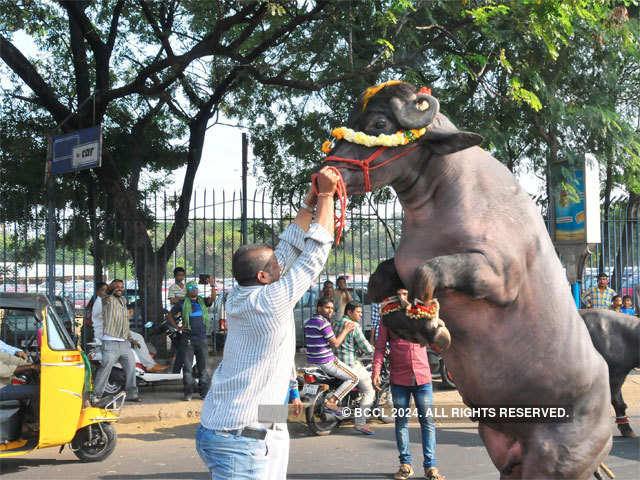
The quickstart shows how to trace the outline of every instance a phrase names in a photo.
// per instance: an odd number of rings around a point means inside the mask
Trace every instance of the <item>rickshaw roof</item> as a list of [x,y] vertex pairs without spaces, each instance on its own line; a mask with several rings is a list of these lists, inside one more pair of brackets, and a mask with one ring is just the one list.
[[39,293],[16,293],[0,292],[0,308],[16,308],[41,310],[51,305],[46,295]]

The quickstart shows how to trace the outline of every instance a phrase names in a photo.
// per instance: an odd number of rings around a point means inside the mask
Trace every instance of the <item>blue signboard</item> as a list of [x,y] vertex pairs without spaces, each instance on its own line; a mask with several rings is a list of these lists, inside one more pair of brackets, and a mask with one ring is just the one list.
[[54,138],[51,171],[54,174],[60,174],[72,171],[76,171],[101,166],[101,151],[102,141],[101,126],[96,126],[60,136]]

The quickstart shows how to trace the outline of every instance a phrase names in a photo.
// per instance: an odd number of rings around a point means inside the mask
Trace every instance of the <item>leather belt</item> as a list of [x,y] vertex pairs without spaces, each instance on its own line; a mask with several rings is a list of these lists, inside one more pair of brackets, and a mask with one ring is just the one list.
[[[229,434],[262,440],[266,439],[267,430],[253,428],[249,427],[246,427],[242,429],[228,430],[224,430],[224,432]],[[266,429],[283,430],[284,428],[275,423],[266,425]]]

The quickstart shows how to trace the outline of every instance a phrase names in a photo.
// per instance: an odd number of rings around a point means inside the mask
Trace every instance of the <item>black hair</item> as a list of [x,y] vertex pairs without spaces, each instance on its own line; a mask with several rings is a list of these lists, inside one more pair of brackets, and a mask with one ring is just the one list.
[[347,303],[345,307],[344,314],[347,315],[351,312],[355,311],[355,309],[360,308],[363,306],[359,303],[355,301],[351,301]]
[[125,282],[121,279],[115,278],[117,279],[114,279],[110,282],[113,283],[117,282],[125,284],[123,283]]
[[232,261],[232,274],[239,285],[253,285],[257,284],[257,275],[259,271],[265,269],[264,259],[258,254],[263,251],[272,249],[268,244],[251,244],[242,246],[233,254]]
[[331,280],[327,280],[323,282],[323,287],[327,287],[325,286],[329,285],[333,286],[334,284]]
[[605,272],[600,272],[597,277],[598,278],[608,278],[607,274],[603,273]]
[[340,276],[336,279],[336,282],[337,284],[340,280],[344,280],[346,284],[347,280],[345,276]]
[[186,274],[186,272],[184,268],[182,267],[175,267],[173,271],[173,276],[175,277],[177,273],[179,273],[181,272]]
[[632,299],[632,297],[628,295],[624,295],[622,298],[623,301],[627,299],[633,300]]
[[331,303],[333,304],[334,303],[333,299],[332,299],[328,297],[322,297],[318,299],[316,304],[316,308],[324,307],[326,304]]
[[617,298],[618,298],[622,299],[620,295],[614,295],[612,298],[612,302]]
[[101,288],[109,285],[105,282],[97,282],[95,286],[95,290],[99,290]]

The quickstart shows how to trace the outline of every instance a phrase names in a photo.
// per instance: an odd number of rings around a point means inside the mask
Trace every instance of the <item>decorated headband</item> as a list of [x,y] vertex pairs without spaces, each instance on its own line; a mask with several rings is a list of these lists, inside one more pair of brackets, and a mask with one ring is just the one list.
[[[344,139],[349,142],[358,144],[369,147],[379,146],[390,147],[402,146],[416,140],[425,134],[430,127],[430,126],[421,129],[401,130],[392,135],[382,134],[375,136],[368,135],[363,132],[358,132],[347,127],[339,127],[333,130],[331,135],[338,140]],[[362,112],[364,112],[370,99],[386,86],[402,83],[401,81],[394,80],[370,87],[364,92]],[[325,154],[329,154],[334,147],[333,140],[326,140],[322,146],[322,150]],[[430,108],[428,102],[424,101],[417,108],[424,111]],[[423,86],[418,93],[421,94],[431,94],[431,89]]]

